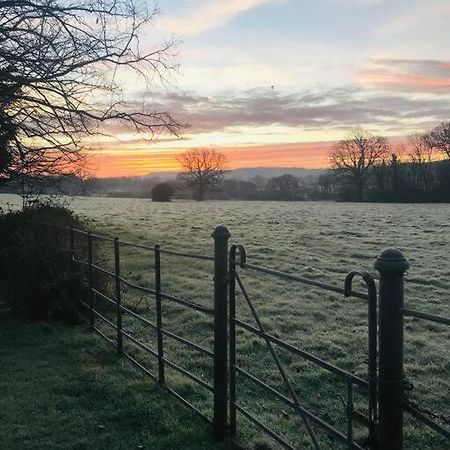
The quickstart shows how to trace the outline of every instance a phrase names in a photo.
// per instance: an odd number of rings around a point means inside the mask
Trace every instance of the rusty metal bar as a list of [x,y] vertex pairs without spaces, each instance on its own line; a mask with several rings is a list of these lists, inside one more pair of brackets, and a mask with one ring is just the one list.
[[157,331],[158,364],[158,372],[159,382],[162,386],[165,382],[164,363],[163,335],[162,330],[162,317],[161,276],[161,272],[160,249],[159,245],[155,245],[154,251],[155,263],[155,287],[156,309]]
[[90,326],[94,328],[95,322],[95,317],[93,312],[94,310],[94,303],[93,282],[93,259],[92,242],[92,238],[90,232],[87,233],[88,253],[88,274],[89,296],[90,318]]
[[146,250],[150,251],[154,251],[154,247],[149,245],[141,244],[137,243],[133,243],[121,240],[120,244],[124,246],[132,247]]
[[179,304],[209,315],[214,315],[214,310],[211,309],[196,303],[188,300],[182,299],[171,294],[161,292],[161,297],[165,298]]
[[165,364],[175,370],[189,378],[198,384],[211,392],[214,392],[214,387],[202,380],[192,373],[185,369],[170,361],[171,360],[164,359]]
[[95,295],[108,302],[115,306],[116,306],[116,302],[106,295],[94,288],[92,290]]
[[405,411],[435,431],[447,438],[450,439],[450,429],[444,427],[437,423],[427,416],[415,408],[410,404],[406,400],[404,407]]
[[116,329],[118,329],[117,328],[116,324],[115,324],[100,313],[94,309],[93,312],[94,313],[96,317],[100,318],[104,323],[108,324],[111,328]]
[[404,307],[400,308],[400,309],[404,316],[413,317],[419,318],[434,322],[443,324],[450,325],[450,318],[444,317],[439,315],[435,315],[419,311]]
[[119,280],[127,286],[133,289],[135,289],[146,293],[151,295],[155,295],[156,293],[156,291],[150,288],[138,285],[122,277]]
[[157,329],[157,325],[140,315],[134,311],[122,305],[120,306],[122,310],[145,323],[155,330]]
[[[342,288],[321,282],[314,281],[310,279],[296,275],[272,269],[251,264],[247,263],[244,263],[240,266],[246,269],[250,269],[255,271],[272,275],[285,279],[298,282],[320,288],[337,293],[341,294],[345,294],[345,290]],[[347,296],[350,296],[365,300],[368,300],[368,295],[363,293],[353,291],[349,291]]]
[[122,319],[121,298],[121,292],[120,269],[120,245],[119,238],[116,237],[114,240],[114,247],[115,269],[115,286],[116,308],[117,336],[117,348],[119,353],[121,353],[123,349],[122,332]]
[[92,327],[93,331],[94,331],[102,337],[113,346],[116,347],[116,345],[115,341],[111,339],[99,329],[95,326]]
[[197,344],[193,343],[193,342],[162,328],[161,330],[163,334],[172,338],[177,341],[186,345],[192,348],[209,357],[213,357],[214,353],[207,349]]
[[214,257],[212,256],[197,254],[193,253],[181,252],[172,250],[164,249],[160,249],[160,252],[164,254],[175,256],[185,257],[187,258],[203,260],[214,261]]
[[284,439],[268,427],[258,419],[242,407],[236,403],[235,408],[249,420],[262,429],[277,442],[281,445],[289,450],[298,450]]
[[157,358],[158,356],[156,352],[150,348],[145,344],[141,342],[126,331],[124,330],[122,330],[122,334],[131,341],[138,346],[143,350],[149,353],[153,356]]
[[153,373],[146,368],[134,358],[132,356],[125,352],[122,352],[122,355],[129,360],[136,366],[145,373],[152,378],[157,381],[157,377],[154,376]]
[[347,424],[347,445],[349,449],[353,449],[353,413],[354,409],[353,396],[353,383],[349,380],[347,380],[347,402],[346,406]]
[[197,408],[194,406],[174,390],[168,387],[166,387],[167,392],[171,393],[174,396],[179,400],[192,411],[202,419],[208,424],[212,425],[213,423],[212,421]]

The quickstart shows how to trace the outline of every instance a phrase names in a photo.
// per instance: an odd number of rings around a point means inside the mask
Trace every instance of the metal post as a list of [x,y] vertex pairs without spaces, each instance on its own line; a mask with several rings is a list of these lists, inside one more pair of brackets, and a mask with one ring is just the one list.
[[89,303],[90,313],[89,317],[90,327],[94,327],[95,323],[94,308],[94,304],[93,281],[93,262],[92,241],[92,237],[89,231],[87,236],[88,246],[88,274],[89,296]]
[[70,227],[70,239],[69,243],[70,247],[70,268],[73,273],[74,267],[74,231],[73,227]]
[[230,388],[229,401],[230,427],[230,437],[234,438],[236,434],[236,326],[235,322],[236,308],[236,265],[236,246],[233,245],[230,251],[229,266],[229,347],[229,390]]
[[120,242],[118,236],[114,240],[115,269],[115,297],[116,301],[117,329],[117,349],[119,353],[122,353],[123,348],[122,325],[122,318],[121,295],[121,291],[120,268]]
[[159,383],[163,385],[165,381],[164,353],[163,348],[162,316],[161,277],[160,247],[158,244],[157,244],[154,249],[155,259],[155,287],[156,309],[157,331],[157,339],[158,361],[158,375]]
[[401,309],[404,303],[404,274],[409,267],[409,262],[398,249],[389,248],[382,251],[375,261],[374,266],[380,273],[379,294],[379,376],[378,385],[379,423],[378,448],[385,450],[403,450],[403,423],[404,389],[403,346],[403,315]]
[[217,226],[214,230],[212,234],[214,241],[214,412],[213,423],[215,435],[218,440],[224,440],[226,436],[227,426],[227,340],[227,302],[228,272],[228,240],[230,236],[228,229],[224,226]]

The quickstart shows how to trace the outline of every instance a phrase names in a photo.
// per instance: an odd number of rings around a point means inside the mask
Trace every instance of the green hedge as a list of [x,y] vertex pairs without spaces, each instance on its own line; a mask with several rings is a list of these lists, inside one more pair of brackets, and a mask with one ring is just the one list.
[[80,271],[74,271],[69,251],[70,233],[65,227],[85,228],[84,224],[67,207],[49,202],[38,202],[21,211],[0,212],[0,309],[18,315],[28,320],[62,321],[66,323],[75,323],[79,320],[76,308],[76,300],[82,294],[83,288],[81,282],[82,275]]

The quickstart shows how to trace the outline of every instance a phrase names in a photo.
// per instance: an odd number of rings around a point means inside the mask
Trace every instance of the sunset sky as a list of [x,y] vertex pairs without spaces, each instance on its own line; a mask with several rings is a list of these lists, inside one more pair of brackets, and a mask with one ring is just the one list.
[[182,42],[178,45],[180,70],[172,75],[167,85],[148,90],[138,83],[129,82],[126,95],[151,105],[157,110],[167,110],[179,121],[190,125],[179,138],[162,135],[152,144],[133,134],[131,130],[115,130],[116,140],[100,140],[90,143],[93,172],[98,176],[124,176],[178,170],[176,155],[187,149],[199,147],[215,148],[227,155],[230,167],[327,167],[327,152],[335,141],[344,138],[353,127],[362,127],[398,140],[409,133],[424,130],[450,118],[450,0],[159,0],[161,13],[142,39],[144,47],[150,48],[172,34]]

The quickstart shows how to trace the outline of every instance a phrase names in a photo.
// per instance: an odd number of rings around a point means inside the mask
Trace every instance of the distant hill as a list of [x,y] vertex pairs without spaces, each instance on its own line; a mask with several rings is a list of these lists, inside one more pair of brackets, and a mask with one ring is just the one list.
[[317,177],[325,172],[325,169],[310,169],[294,167],[258,167],[254,168],[249,168],[235,169],[226,173],[228,178],[247,179],[251,178],[255,176],[261,176],[265,178],[269,178],[276,177],[280,176],[284,174],[290,174],[296,177],[301,178],[312,176]]
[[[324,173],[326,169],[310,169],[294,167],[257,167],[253,168],[244,168],[227,171],[226,178],[232,178],[246,180],[256,176],[267,178],[277,177],[284,174],[291,174],[299,178],[311,177],[317,177]],[[158,173],[153,173],[146,176],[145,178],[157,178],[163,180],[171,180],[175,179],[179,172],[160,172]]]

